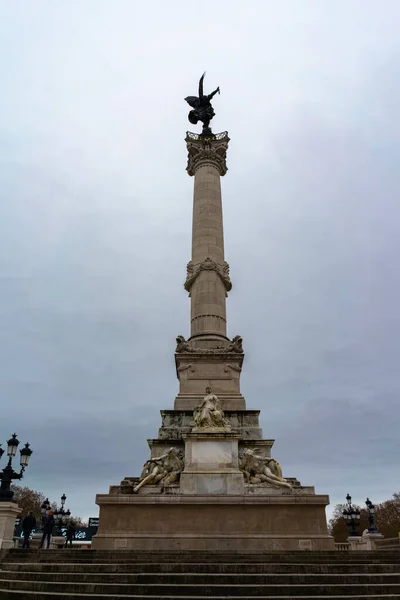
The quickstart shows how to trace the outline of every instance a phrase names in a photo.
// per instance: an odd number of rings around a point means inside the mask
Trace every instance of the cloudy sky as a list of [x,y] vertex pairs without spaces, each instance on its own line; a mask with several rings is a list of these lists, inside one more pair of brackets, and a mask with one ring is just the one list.
[[333,505],[350,492],[356,502],[383,501],[399,488],[400,373],[399,176],[400,146],[400,3],[396,0],[204,0],[197,2],[154,0],[0,0],[0,318],[1,442],[15,430],[23,441],[30,440],[34,453],[23,483],[57,500],[65,491],[71,512],[85,517],[98,515],[94,497],[126,476],[138,474],[148,455],[147,438],[157,437],[161,409],[171,409],[178,389],[173,356],[176,334],[189,335],[189,300],[183,286],[191,243],[192,179],[186,175],[185,131],[190,128],[184,96],[196,94],[198,77],[206,70],[206,90],[222,87],[215,101],[214,131],[229,130],[228,175],[222,180],[226,250],[234,287],[228,301],[229,335],[242,334],[246,356],[241,385],[249,408],[260,409],[264,437],[277,439],[273,451],[287,475],[330,495]]

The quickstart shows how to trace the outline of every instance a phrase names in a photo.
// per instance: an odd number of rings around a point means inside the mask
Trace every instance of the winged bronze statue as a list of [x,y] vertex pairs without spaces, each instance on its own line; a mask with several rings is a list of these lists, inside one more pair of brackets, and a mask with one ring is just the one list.
[[215,115],[211,102],[216,93],[220,93],[220,89],[219,87],[209,95],[205,95],[203,91],[203,82],[206,73],[204,72],[199,81],[199,96],[189,96],[184,99],[192,108],[188,115],[189,122],[196,125],[200,120],[203,124],[203,128],[202,135],[208,135],[212,134],[210,126],[210,122]]

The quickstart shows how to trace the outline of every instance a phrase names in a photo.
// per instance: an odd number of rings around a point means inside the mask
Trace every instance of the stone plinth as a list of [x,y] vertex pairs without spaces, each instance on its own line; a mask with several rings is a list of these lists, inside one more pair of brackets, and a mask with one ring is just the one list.
[[384,539],[384,537],[381,533],[377,532],[366,532],[359,536],[349,536],[348,538],[349,546],[350,550],[365,551],[376,551],[376,543],[374,542]]
[[0,549],[8,549],[14,547],[14,540],[13,540],[15,525],[15,521],[17,517],[21,514],[22,510],[16,503],[12,502],[0,502]]
[[259,496],[237,495],[171,495],[167,493],[157,495],[97,495],[96,502],[100,508],[99,530],[92,543],[93,549],[113,549],[120,548],[155,551],[204,550],[216,553],[229,551],[247,553],[256,553],[271,550],[300,550],[306,546],[316,550],[334,550],[334,542],[327,530],[325,507],[330,502],[327,495],[269,495]]
[[246,410],[245,400],[240,391],[240,378],[244,357],[243,353],[224,352],[219,349],[215,350],[211,349],[202,352],[196,351],[179,353],[175,353],[176,370],[179,383],[179,393],[175,401],[174,408],[180,410],[194,409],[198,402],[204,395],[205,388],[211,386],[214,392],[220,398],[224,409],[239,410]]
[[183,436],[185,443],[185,467],[180,479],[180,489],[182,494],[214,495],[212,494],[244,494],[244,478],[238,467],[238,443],[241,438],[240,435],[225,432],[222,428],[204,429],[193,428],[192,433]]

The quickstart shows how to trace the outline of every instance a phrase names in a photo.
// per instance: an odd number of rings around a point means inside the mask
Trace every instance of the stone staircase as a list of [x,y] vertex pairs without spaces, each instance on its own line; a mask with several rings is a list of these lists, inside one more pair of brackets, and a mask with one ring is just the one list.
[[131,598],[176,599],[194,600],[205,598],[217,600],[258,598],[299,600],[325,598],[333,600],[354,599],[382,600],[392,598],[400,599],[400,553],[395,551],[367,552],[273,552],[255,555],[212,555],[204,553],[155,554],[125,551],[67,550],[31,550],[13,549],[0,556],[0,600],[81,600],[87,598],[94,600],[122,600]]

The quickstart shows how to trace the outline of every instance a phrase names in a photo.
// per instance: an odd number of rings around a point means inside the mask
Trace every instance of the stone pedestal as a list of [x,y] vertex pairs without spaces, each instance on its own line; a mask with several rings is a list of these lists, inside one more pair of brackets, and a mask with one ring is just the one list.
[[328,496],[316,495],[266,495],[262,496],[240,495],[209,495],[179,494],[177,488],[172,488],[163,494],[151,495],[97,495],[96,502],[100,508],[99,530],[92,542],[92,549],[128,549],[148,551],[207,551],[211,553],[235,552],[252,554],[273,550],[335,550],[334,542],[327,530],[325,508],[329,501]]
[[382,534],[378,532],[374,533],[366,532],[368,533],[363,534],[362,538],[364,542],[365,546],[365,550],[376,551],[377,547],[375,542],[378,541],[383,540],[385,536]]
[[214,495],[225,494],[244,494],[244,478],[238,467],[238,441],[242,439],[240,435],[224,432],[215,428],[213,430],[193,429],[192,433],[182,436],[185,442],[185,469],[181,475],[180,488],[182,494]]
[[14,540],[13,540],[15,525],[16,518],[20,515],[22,511],[16,503],[10,502],[0,502],[0,549],[8,549],[14,547]]
[[350,550],[365,551],[376,551],[376,546],[375,541],[384,539],[384,536],[378,532],[374,533],[366,532],[359,536],[348,536],[349,548]]
[[325,507],[329,502],[328,497],[315,495],[313,488],[297,487],[276,489],[263,485],[245,485],[244,475],[239,468],[239,442],[243,442],[241,433],[229,431],[229,427],[201,427],[181,436],[184,446],[184,467],[180,475],[180,481],[163,487],[155,484],[145,486],[136,494],[132,493],[136,481],[126,488],[128,493],[121,494],[122,487],[107,495],[97,495],[96,502],[100,508],[99,530],[92,542],[93,549],[130,549],[148,551],[190,551],[203,550],[215,553],[231,552],[244,553],[256,553],[272,550],[334,550],[334,542],[327,530]]
[[349,536],[347,539],[347,540],[349,544],[349,550],[355,551],[353,550],[357,550],[361,549],[359,548],[361,544],[361,536]]

